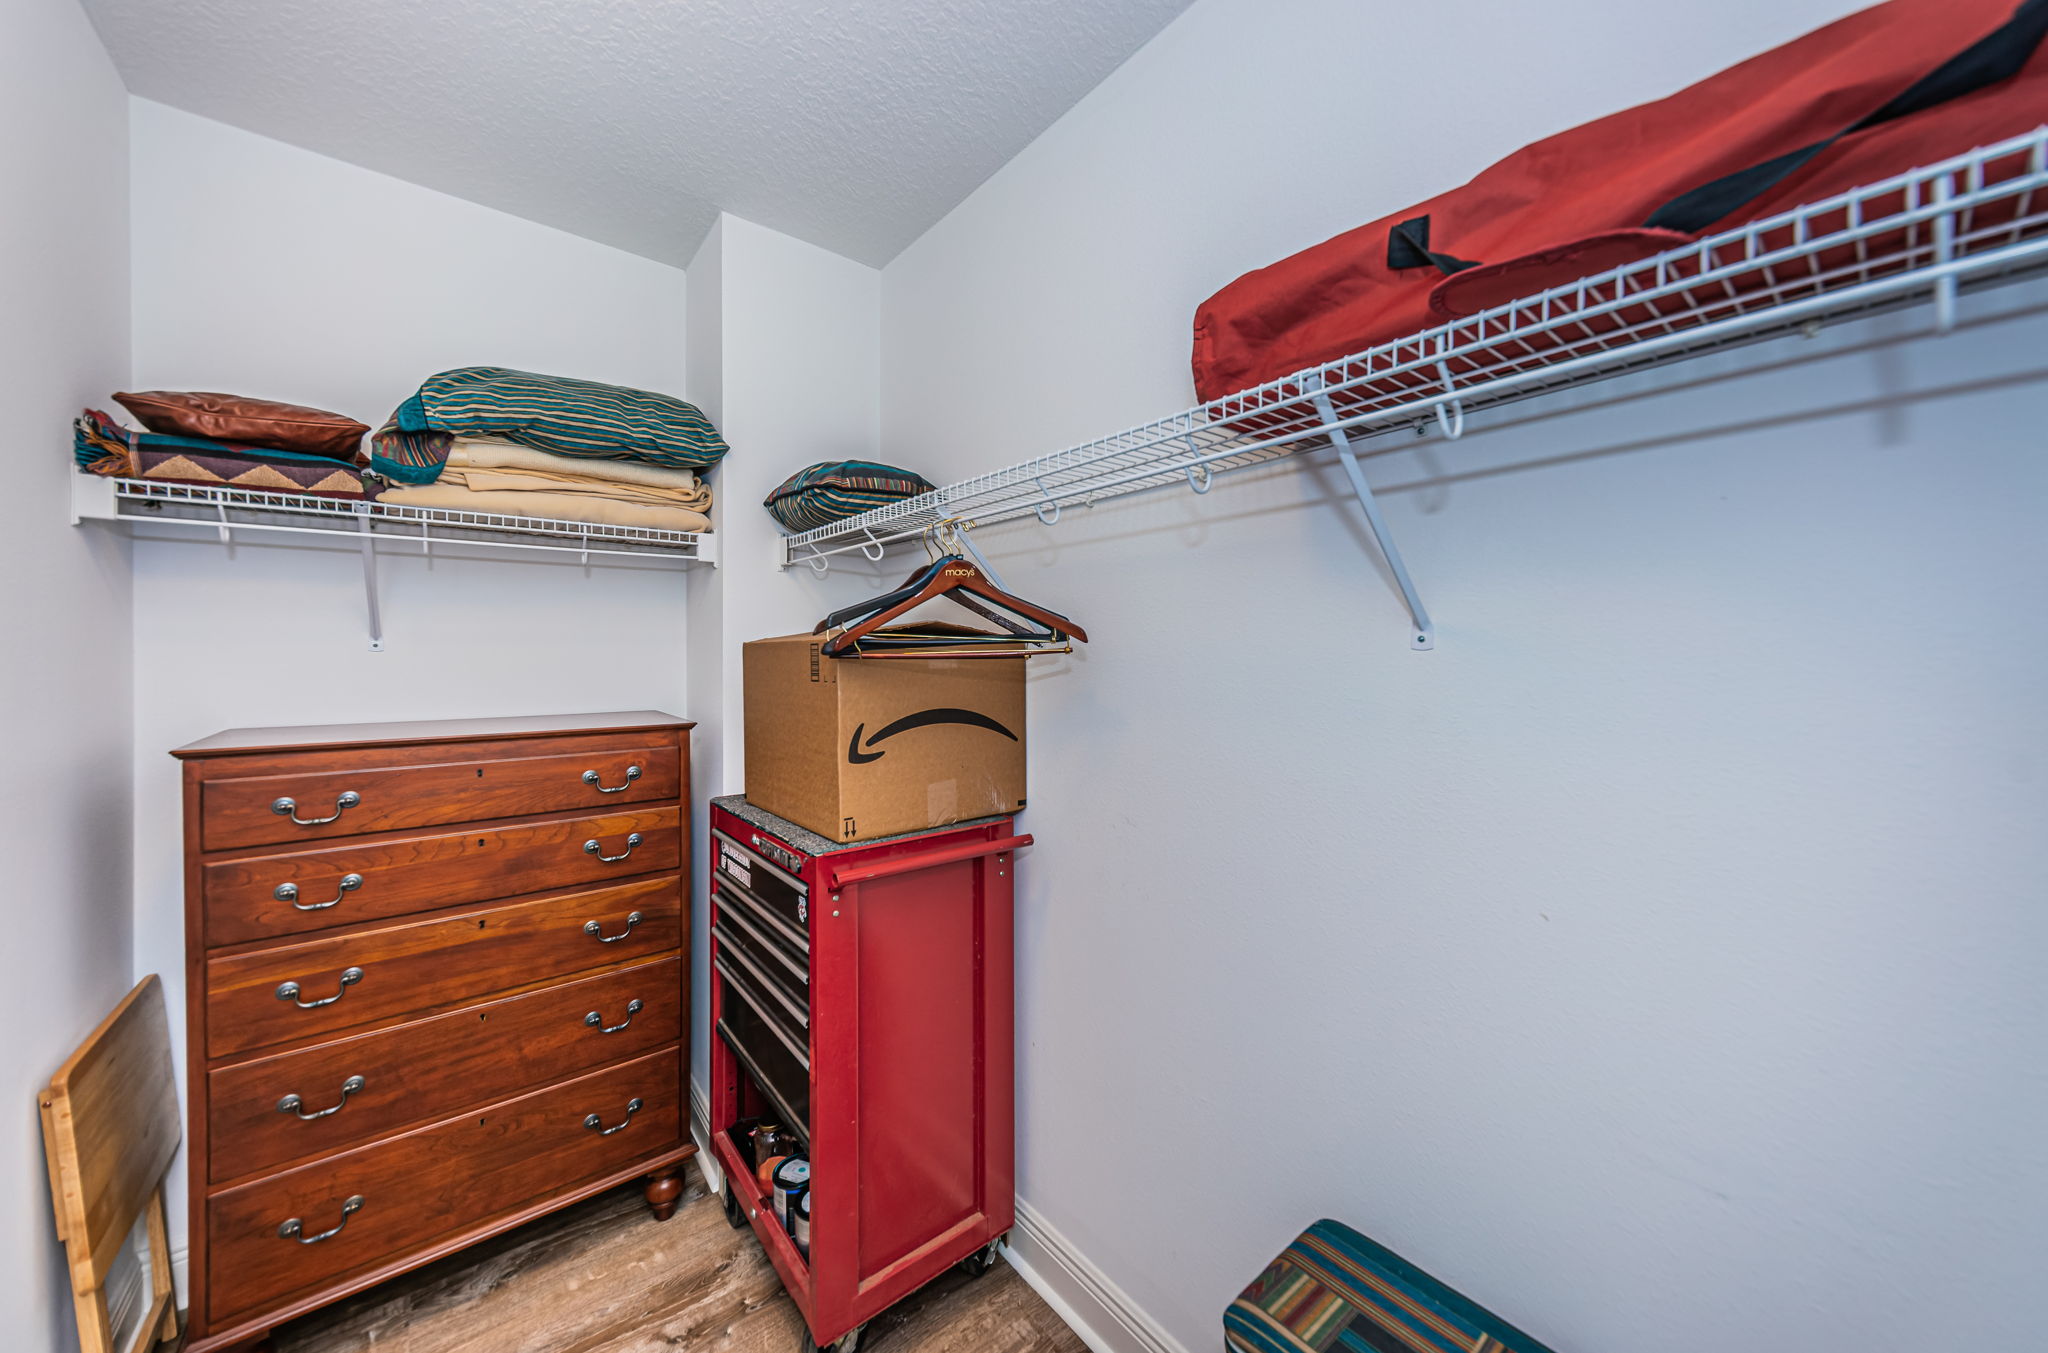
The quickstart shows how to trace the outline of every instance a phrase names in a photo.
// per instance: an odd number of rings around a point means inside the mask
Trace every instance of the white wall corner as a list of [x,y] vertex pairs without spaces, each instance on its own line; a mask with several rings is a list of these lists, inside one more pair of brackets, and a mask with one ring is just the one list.
[[1016,1204],[1016,1225],[1009,1236],[1004,1253],[1014,1269],[1094,1353],[1191,1353],[1033,1207],[1020,1198]]

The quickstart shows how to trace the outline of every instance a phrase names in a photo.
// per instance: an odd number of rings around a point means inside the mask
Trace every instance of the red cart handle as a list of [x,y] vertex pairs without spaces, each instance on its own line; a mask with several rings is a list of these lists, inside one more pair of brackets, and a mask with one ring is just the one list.
[[997,840],[966,844],[880,862],[871,865],[843,870],[835,870],[832,876],[832,887],[836,889],[933,867],[1010,851],[1033,844],[1034,837],[1027,834]]

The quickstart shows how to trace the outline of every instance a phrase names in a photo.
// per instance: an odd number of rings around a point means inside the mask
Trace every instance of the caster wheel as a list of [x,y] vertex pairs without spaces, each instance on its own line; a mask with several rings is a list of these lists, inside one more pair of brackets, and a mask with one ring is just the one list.
[[807,1327],[800,1331],[799,1353],[858,1353],[865,1325],[861,1325],[832,1342],[822,1346],[814,1342]]
[[735,1229],[745,1229],[748,1225],[748,1218],[733,1192],[729,1180],[721,1195],[725,1216],[730,1226]]
[[956,1266],[961,1272],[971,1277],[979,1277],[984,1275],[994,1267],[999,1257],[999,1242],[993,1242],[959,1261]]

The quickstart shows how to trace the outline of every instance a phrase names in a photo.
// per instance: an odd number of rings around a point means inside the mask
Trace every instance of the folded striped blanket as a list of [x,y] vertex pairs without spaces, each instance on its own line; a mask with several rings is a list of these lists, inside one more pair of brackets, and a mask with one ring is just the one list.
[[719,462],[729,448],[710,421],[693,405],[665,394],[496,367],[472,367],[444,371],[428,378],[371,440],[372,467],[394,479],[419,485],[436,480],[457,437],[497,437],[560,456],[601,460],[631,460],[675,468],[703,468]]

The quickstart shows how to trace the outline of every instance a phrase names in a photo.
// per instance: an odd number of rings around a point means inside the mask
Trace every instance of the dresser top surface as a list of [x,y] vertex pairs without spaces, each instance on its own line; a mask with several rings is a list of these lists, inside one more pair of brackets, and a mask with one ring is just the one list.
[[693,728],[693,722],[660,711],[644,710],[571,715],[554,715],[229,729],[172,750],[171,755],[185,759],[248,753],[359,746],[508,739],[559,734],[626,732]]

